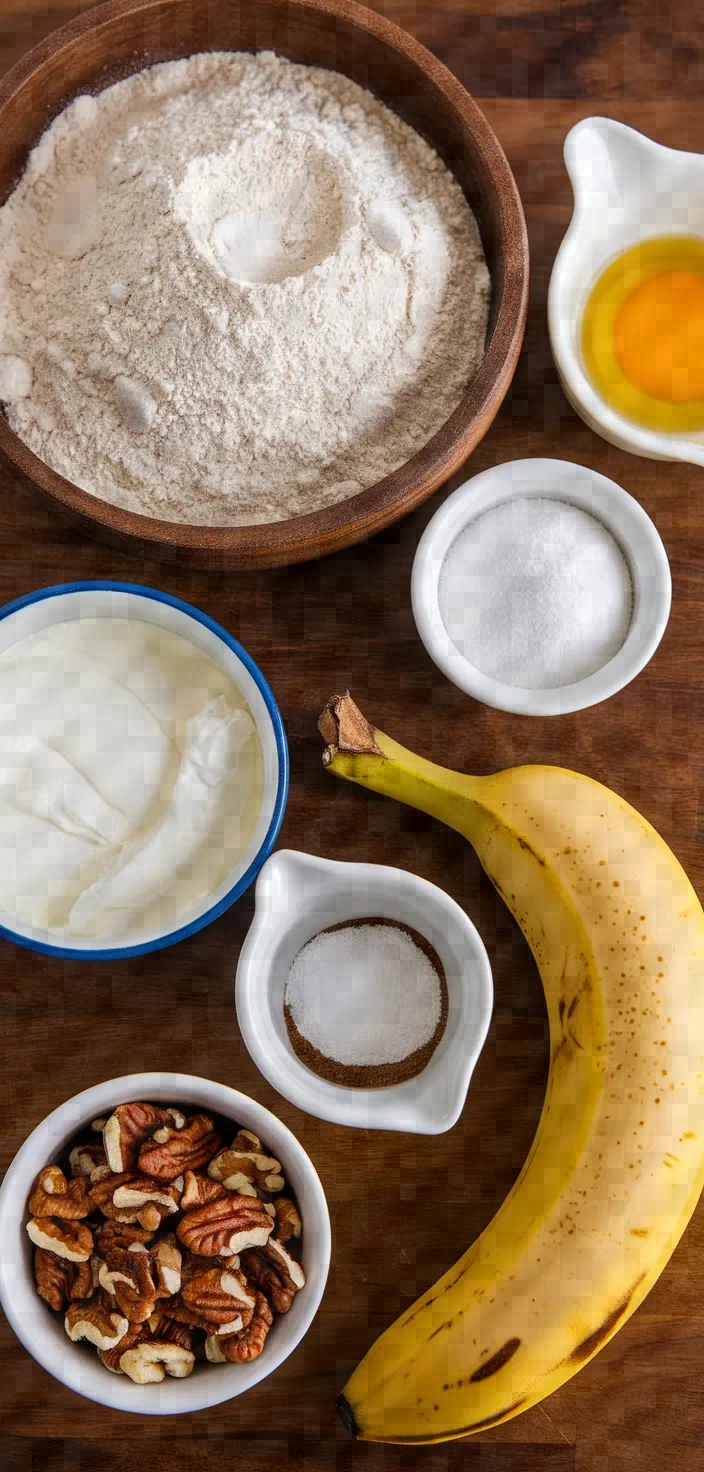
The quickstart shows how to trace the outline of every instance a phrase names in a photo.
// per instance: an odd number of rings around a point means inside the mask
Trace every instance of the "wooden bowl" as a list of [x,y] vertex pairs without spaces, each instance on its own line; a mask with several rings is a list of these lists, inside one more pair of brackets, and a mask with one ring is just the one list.
[[111,1],[59,29],[18,63],[0,86],[0,199],[5,200],[24,168],[29,151],[55,115],[80,92],[100,90],[146,65],[207,50],[272,50],[294,61],[339,70],[380,98],[436,148],[461,185],[477,217],[493,287],[487,347],[482,365],[449,420],[410,461],[369,488],[331,507],[285,521],[239,527],[192,526],[131,513],[92,496],[51,469],[26,447],[0,414],[0,455],[14,473],[30,483],[94,538],[197,567],[244,569],[273,567],[322,556],[374,534],[421,503],[459,467],[487,431],[507,391],[521,347],[527,302],[528,252],[524,218],[515,182],[499,143],[478,107],[451,73],[414,39],[380,16],[348,0],[122,0]]

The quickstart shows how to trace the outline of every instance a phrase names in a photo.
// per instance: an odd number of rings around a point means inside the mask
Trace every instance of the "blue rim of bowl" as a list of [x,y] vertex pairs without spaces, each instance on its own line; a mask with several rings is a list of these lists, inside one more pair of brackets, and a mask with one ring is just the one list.
[[260,848],[248,868],[232,888],[218,902],[196,919],[162,937],[137,945],[88,950],[54,945],[27,937],[0,924],[0,936],[22,947],[48,956],[89,961],[125,959],[161,950],[193,935],[221,916],[250,886],[272,850],[283,821],[289,789],[289,754],[282,718],[270,687],[255,662],[242,646],[224,627],[194,606],[179,598],[148,586],[112,580],[87,580],[54,585],[22,596],[0,607],[0,622],[29,605],[62,595],[94,591],[128,593],[166,604],[184,613],[216,635],[241,661],[260,691],[272,724],[278,761],[277,790],[270,824]]

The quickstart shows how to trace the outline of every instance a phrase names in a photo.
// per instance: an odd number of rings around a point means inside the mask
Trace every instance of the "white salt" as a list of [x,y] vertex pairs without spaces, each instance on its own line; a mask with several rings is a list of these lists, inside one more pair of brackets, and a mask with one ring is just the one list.
[[398,1062],[431,1040],[440,1020],[442,996],[440,979],[429,959],[406,932],[394,925],[360,924],[322,932],[307,943],[297,955],[288,974],[284,1001],[300,1034],[326,1057],[345,1065],[378,1065]]
[[552,499],[518,497],[488,509],[467,525],[451,545],[441,570],[438,594],[441,616],[451,640],[468,661],[486,675],[512,687],[547,690],[580,681],[604,666],[624,644],[632,616],[633,592],[628,566],[616,540],[602,523],[574,505]]

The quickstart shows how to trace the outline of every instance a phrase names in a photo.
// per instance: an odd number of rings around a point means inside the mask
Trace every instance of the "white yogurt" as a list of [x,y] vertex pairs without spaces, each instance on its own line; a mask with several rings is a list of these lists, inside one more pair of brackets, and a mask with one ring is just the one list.
[[0,906],[26,924],[62,937],[115,939],[154,928],[163,932],[188,921],[235,868],[252,839],[261,804],[263,779],[261,746],[253,718],[233,680],[185,638],[138,620],[95,618],[58,624],[18,642],[0,656]]

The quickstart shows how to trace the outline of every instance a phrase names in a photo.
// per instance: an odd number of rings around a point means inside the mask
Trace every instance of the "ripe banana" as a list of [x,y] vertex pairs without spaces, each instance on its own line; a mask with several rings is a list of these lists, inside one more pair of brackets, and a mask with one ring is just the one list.
[[481,778],[457,774],[419,758],[369,726],[348,695],[329,702],[320,719],[329,771],[420,808],[464,834],[521,927],[540,969],[549,1012],[551,1057],[546,1097],[538,1130],[520,1177],[493,1220],[462,1258],[378,1339],[354,1372],[337,1404],[344,1421],[362,1439],[400,1443],[434,1442],[468,1435],[509,1419],[557,1389],[601,1348],[641,1303],[667,1262],[697,1203],[704,1180],[704,914],[692,886],[671,851],[644,818],[610,790],[586,777],[560,768],[524,766]]

